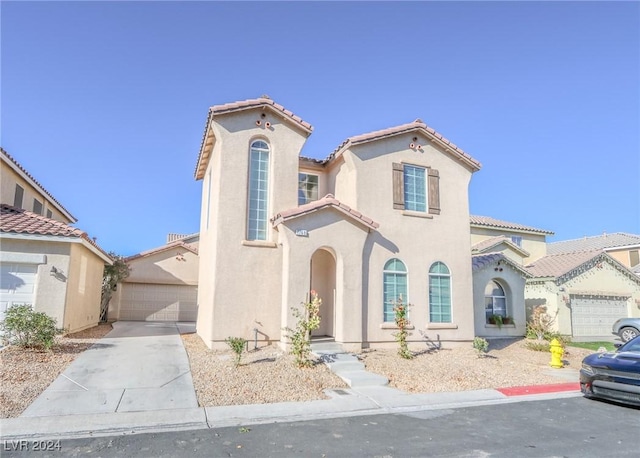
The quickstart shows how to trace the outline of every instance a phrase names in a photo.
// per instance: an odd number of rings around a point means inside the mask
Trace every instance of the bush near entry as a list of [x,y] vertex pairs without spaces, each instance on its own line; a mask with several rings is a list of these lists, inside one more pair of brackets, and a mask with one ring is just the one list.
[[25,348],[42,348],[48,350],[54,345],[56,335],[62,332],[56,328],[56,320],[41,312],[35,312],[30,304],[17,304],[10,307],[6,312],[4,321],[0,324],[0,328],[3,333],[3,340],[9,343]]

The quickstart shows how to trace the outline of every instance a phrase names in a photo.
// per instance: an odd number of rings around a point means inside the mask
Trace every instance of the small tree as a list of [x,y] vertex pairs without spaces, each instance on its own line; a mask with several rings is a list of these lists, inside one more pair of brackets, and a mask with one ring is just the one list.
[[235,366],[237,367],[240,365],[242,354],[244,350],[247,343],[246,339],[239,337],[228,337],[225,341],[227,344],[235,354]]
[[322,301],[314,290],[311,291],[311,300],[302,304],[302,311],[295,307],[291,308],[294,316],[298,320],[294,330],[288,327],[284,328],[288,333],[287,337],[290,339],[292,347],[291,352],[295,357],[296,363],[298,367],[309,367],[313,364],[310,357],[311,349],[311,332],[319,328],[321,320],[319,312]]
[[114,260],[113,265],[105,265],[103,276],[101,300],[100,321],[106,321],[109,304],[114,290],[116,290],[117,284],[128,277],[130,273],[130,268],[123,256],[110,252],[109,255]]
[[557,313],[556,316],[552,316],[547,313],[547,307],[543,305],[538,305],[534,310],[527,324],[526,334],[528,338],[535,338],[538,340],[544,340],[549,338],[553,334],[552,327],[556,319]]
[[395,301],[393,309],[395,316],[395,323],[399,330],[399,331],[393,334],[400,346],[398,353],[403,359],[413,359],[414,357],[413,353],[408,348],[407,337],[412,334],[406,328],[411,325],[408,319],[408,309],[412,304],[404,304],[401,295],[396,303]]
[[473,346],[474,348],[477,352],[478,357],[483,357],[488,351],[489,344],[487,340],[481,337],[475,337],[473,341]]
[[0,328],[3,332],[3,339],[13,344],[26,348],[42,348],[49,350],[53,345],[55,341],[55,335],[62,331],[56,328],[56,320],[42,312],[35,312],[30,304],[15,304],[6,311],[4,322],[0,323]]

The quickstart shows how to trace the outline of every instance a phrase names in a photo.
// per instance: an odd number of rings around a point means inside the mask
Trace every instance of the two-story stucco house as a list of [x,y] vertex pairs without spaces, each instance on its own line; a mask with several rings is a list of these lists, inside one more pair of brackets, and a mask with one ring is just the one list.
[[197,331],[208,347],[223,347],[225,338],[234,336],[286,343],[285,327],[294,327],[295,320],[291,308],[306,300],[314,289],[322,299],[322,325],[316,334],[332,337],[348,349],[393,343],[395,329],[393,303],[400,298],[412,305],[410,312],[414,340],[422,340],[422,334],[448,342],[473,340],[474,322],[468,186],[472,175],[482,167],[479,162],[419,120],[395,127],[348,138],[324,160],[309,159],[300,154],[313,126],[267,97],[210,107],[194,177],[203,182],[199,254],[200,258]]

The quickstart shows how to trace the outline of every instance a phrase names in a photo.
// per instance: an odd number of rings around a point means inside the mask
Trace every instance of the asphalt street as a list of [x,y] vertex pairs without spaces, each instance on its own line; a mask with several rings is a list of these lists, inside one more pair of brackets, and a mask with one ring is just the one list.
[[14,442],[3,444],[2,456],[37,456],[41,457],[82,456],[105,457],[286,457],[293,456],[326,457],[488,457],[637,457],[640,449],[640,409],[576,397],[570,398],[440,410],[426,410],[399,414],[377,415],[288,423],[281,423],[150,434],[130,434],[118,436],[31,442]]

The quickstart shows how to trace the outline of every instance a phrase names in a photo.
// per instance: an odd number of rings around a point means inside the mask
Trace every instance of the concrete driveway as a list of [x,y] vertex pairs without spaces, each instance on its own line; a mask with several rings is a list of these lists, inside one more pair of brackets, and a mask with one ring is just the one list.
[[187,355],[180,337],[180,331],[194,331],[194,324],[150,322],[114,322],[112,331],[83,353],[23,412],[22,417],[29,417],[147,411],[198,407]]

